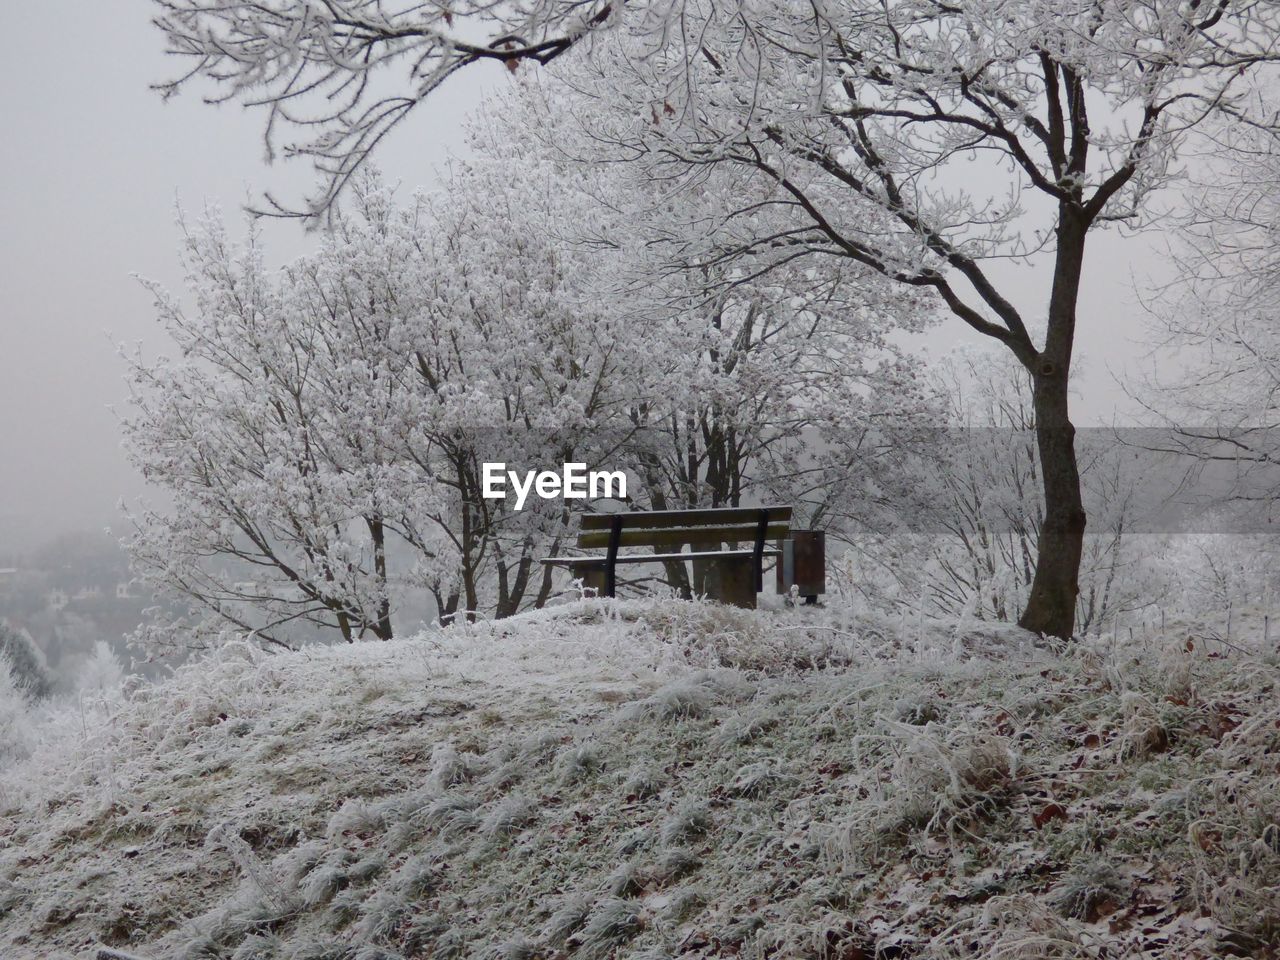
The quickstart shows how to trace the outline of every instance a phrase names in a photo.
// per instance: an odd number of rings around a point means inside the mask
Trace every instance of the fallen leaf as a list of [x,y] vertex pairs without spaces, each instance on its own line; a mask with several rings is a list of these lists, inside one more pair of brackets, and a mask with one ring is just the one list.
[[1068,820],[1068,814],[1066,809],[1059,804],[1055,803],[1049,803],[1044,806],[1041,811],[1033,816],[1033,820],[1037,831],[1041,829],[1048,823],[1054,820]]

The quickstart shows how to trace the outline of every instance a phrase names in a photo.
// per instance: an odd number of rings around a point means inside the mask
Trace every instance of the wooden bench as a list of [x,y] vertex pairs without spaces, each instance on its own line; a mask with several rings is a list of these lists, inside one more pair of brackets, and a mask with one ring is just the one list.
[[[542,558],[541,564],[568,566],[573,576],[605,597],[616,596],[616,565],[697,560],[708,563],[707,593],[713,600],[754,609],[757,593],[763,589],[763,564],[765,556],[779,556],[779,549],[767,547],[766,542],[784,540],[790,535],[791,506],[768,506],[764,507],[653,511],[583,515],[576,546],[581,549],[605,548],[605,557],[569,556]],[[674,548],[674,552],[619,553],[625,547]],[[720,549],[725,544],[745,544],[751,547]],[[692,547],[688,553],[680,549],[685,545]]]

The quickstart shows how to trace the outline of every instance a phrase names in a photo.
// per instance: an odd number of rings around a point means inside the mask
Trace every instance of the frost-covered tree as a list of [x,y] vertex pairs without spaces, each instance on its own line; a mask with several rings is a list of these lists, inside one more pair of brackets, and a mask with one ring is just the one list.
[[[325,239],[319,252],[278,272],[268,271],[256,238],[238,249],[212,219],[187,232],[186,257],[193,310],[154,285],[161,322],[181,353],[174,360],[130,358],[134,413],[124,421],[128,450],[145,477],[172,497],[174,510],[138,512],[129,546],[137,571],[147,584],[191,603],[195,637],[215,636],[224,630],[251,631],[265,641],[288,644],[293,623],[336,629],[345,640],[392,637],[389,548],[392,533],[411,543],[426,544],[417,527],[434,502],[433,486],[399,456],[398,445],[406,422],[402,391],[395,389],[413,358],[393,337],[402,336],[397,295],[407,253],[389,227],[391,216],[376,191],[363,194],[360,215],[344,221]],[[175,641],[171,624],[162,619],[144,631],[145,639],[160,647]]]
[[[913,364],[887,341],[881,290],[854,282],[839,272],[815,278],[799,270],[793,276],[775,275],[766,283],[744,283],[710,298],[687,294],[673,303],[680,310],[649,335],[669,353],[675,377],[643,386],[643,400],[629,412],[638,433],[621,451],[642,485],[641,498],[652,509],[736,506],[759,502],[781,502],[795,505],[794,526],[841,531],[870,522],[869,486],[892,487],[902,475],[901,452],[893,441],[903,439],[913,423],[936,415]],[[703,572],[696,563],[691,583],[682,564],[668,564],[667,580],[683,592],[701,592]],[[660,317],[673,305],[653,304]]]
[[[1225,532],[1259,533],[1276,520],[1272,507],[1280,486],[1280,342],[1280,140],[1268,130],[1225,130],[1232,149],[1210,160],[1192,189],[1192,216],[1178,228],[1173,245],[1178,277],[1154,300],[1150,316],[1161,362],[1146,385],[1141,397],[1165,429],[1147,439],[1147,444],[1175,452],[1199,482],[1196,486],[1233,508],[1216,512]],[[1270,96],[1275,87],[1259,91],[1259,97]]]
[[[554,583],[536,560],[566,527],[569,509],[533,498],[523,509],[482,497],[482,464],[500,461],[521,472],[579,459],[594,465],[622,440],[611,422],[630,408],[647,369],[641,331],[615,302],[589,297],[584,284],[609,274],[597,252],[559,236],[555,224],[584,220],[543,165],[495,153],[458,169],[450,188],[400,206],[374,178],[362,182],[351,211],[333,219],[315,252],[278,271],[268,270],[256,241],[236,250],[216,222],[189,231],[187,254],[194,311],[157,289],[162,321],[183,354],[178,361],[132,362],[136,414],[125,422],[131,452],[147,478],[167,490],[177,509],[139,513],[130,549],[147,582],[196,603],[196,634],[254,631],[265,640],[290,644],[289,624],[306,623],[338,630],[344,639],[391,636],[397,595],[427,590],[441,619],[490,613],[501,617],[546,601]],[[144,638],[158,645],[179,634],[162,606]]]
[[624,5],[606,0],[466,0],[444,3],[390,2],[386,0],[267,0],[154,0],[154,23],[166,37],[167,51],[190,64],[181,76],[158,86],[168,96],[199,75],[215,82],[217,101],[239,98],[268,109],[267,153],[309,157],[323,178],[321,192],[307,204],[308,214],[326,211],[384,136],[464,66],[491,61],[513,69],[525,61],[546,64],[561,56],[586,35],[616,23]]
[[[656,183],[696,183],[711,166],[727,166],[738,173],[751,200],[715,229],[690,236],[687,260],[704,263],[731,255],[753,272],[805,254],[820,263],[838,257],[935,298],[959,322],[1007,347],[1031,376],[1045,506],[1033,586],[1020,622],[1031,629],[1065,637],[1072,634],[1085,523],[1067,387],[1088,238],[1110,222],[1143,223],[1155,192],[1178,172],[1178,159],[1196,129],[1212,116],[1270,125],[1272,116],[1242,95],[1250,75],[1272,67],[1280,31],[1280,8],[1253,0],[1028,0],[1013,5],[1005,0],[838,0],[821,4],[651,0],[645,3],[530,1],[507,4],[391,5],[373,0],[230,2],[163,0],[156,21],[174,51],[215,86],[215,96],[263,104],[270,110],[269,141],[292,124],[306,133],[287,149],[313,157],[327,186],[305,213],[323,211],[377,140],[462,67],[481,60],[550,62],[575,46],[586,52],[572,82],[591,109],[607,115],[596,130],[654,169]],[[1025,318],[990,267],[995,259],[1021,261],[1039,255],[1049,266],[1043,317]],[[789,228],[757,231],[756,179],[774,188],[769,203],[792,214]],[[398,88],[371,75],[403,70]]]
[[27,633],[15,630],[0,622],[0,673],[7,672],[15,688],[34,701],[47,698],[53,691],[54,682],[41,653]]
[[[1036,493],[1040,470],[1034,418],[1022,367],[1003,355],[967,351],[937,362],[930,377],[946,400],[941,429],[928,431],[906,449],[902,464],[911,485],[918,489],[917,502],[907,522],[855,534],[851,555],[841,568],[845,592],[858,591],[875,606],[887,609],[922,609],[932,616],[969,616],[982,620],[1011,621],[1025,602],[1034,580],[1036,546],[1044,513]],[[1095,632],[1117,616],[1154,603],[1160,589],[1143,560],[1151,538],[1134,534],[1139,471],[1147,463],[1126,455],[1129,449],[1108,431],[1093,431],[1082,449],[1082,488],[1095,523],[1084,540],[1076,621],[1078,632]]]
[[[530,86],[491,103],[476,126],[473,145],[496,178],[483,190],[454,191],[459,196],[497,198],[467,214],[468,237],[501,234],[500,243],[475,244],[457,272],[484,277],[519,270],[526,278],[514,286],[512,307],[530,286],[528,262],[554,261],[572,283],[560,282],[562,299],[569,292],[579,347],[574,366],[589,372],[592,435],[611,464],[625,466],[639,483],[633,494],[639,505],[657,509],[730,506],[773,499],[798,505],[797,523],[826,527],[866,521],[867,508],[850,493],[866,494],[869,477],[891,487],[896,470],[888,443],[867,443],[868,435],[935,416],[914,364],[891,338],[893,332],[924,330],[935,318],[927,303],[843,263],[822,271],[803,264],[757,277],[671,263],[672,232],[692,223],[715,223],[726,214],[726,191],[712,184],[678,197],[654,188],[643,166],[594,163],[584,156],[583,131],[572,115],[538,102],[545,91]],[[681,590],[699,589],[697,569],[691,585],[683,564],[668,564],[667,580]],[[538,326],[522,335],[537,347],[517,368],[544,354]],[[537,402],[563,421],[561,397],[543,396]],[[477,357],[492,351],[480,342],[467,345]],[[535,223],[528,213],[542,209],[548,213]]]
[[[931,294],[958,320],[1007,348],[1027,372],[1041,467],[1038,484],[1044,503],[1031,587],[1019,622],[1031,629],[1066,637],[1073,633],[1086,521],[1067,395],[1088,237],[1112,221],[1141,224],[1153,193],[1168,177],[1191,130],[1208,115],[1250,107],[1240,76],[1268,62],[1280,23],[1274,10],[1226,4],[1209,11],[1174,2],[1135,9],[1127,3],[842,3],[800,16],[797,8],[698,8],[698,54],[677,67],[665,56],[636,57],[636,42],[621,36],[593,46],[589,60],[569,72],[584,101],[610,111],[597,133],[630,155],[645,155],[657,179],[701,183],[710,164],[774,185],[770,201],[793,214],[783,228],[760,230],[747,203],[715,233],[692,234],[685,246],[688,261],[732,258],[753,273],[807,254],[815,263],[834,257]],[[999,259],[1042,261],[1047,267],[1044,316],[1026,317],[1003,290],[990,264]]]
[[33,739],[33,727],[30,714],[30,700],[26,690],[17,681],[6,660],[0,656],[0,767],[7,766],[29,755]]
[[845,493],[864,478],[886,472],[880,457],[861,441],[879,426],[889,433],[938,414],[920,380],[918,364],[888,338],[897,321],[921,331],[934,319],[926,309],[915,311],[881,286],[839,269],[821,272],[799,269],[773,272],[767,278],[707,281],[681,272],[666,301],[649,302],[652,341],[664,344],[677,379],[666,390],[645,387],[646,402],[632,412],[633,421],[645,428],[646,443],[637,445],[638,466],[654,506],[735,506],[747,500],[776,499],[801,505],[809,521],[858,515]]
[[446,188],[428,202],[430,228],[422,237],[417,281],[419,308],[403,334],[414,359],[410,389],[418,406],[416,428],[427,442],[408,451],[415,464],[448,491],[448,512],[440,520],[459,559],[452,579],[435,587],[442,616],[488,609],[506,617],[524,605],[544,603],[552,588],[552,571],[535,563],[566,532],[569,510],[583,505],[530,498],[519,511],[511,501],[483,498],[483,463],[500,462],[517,471],[549,469],[565,462],[584,462],[594,469],[615,454],[630,432],[622,417],[656,365],[644,343],[645,332],[616,298],[600,292],[616,269],[617,251],[596,248],[573,232],[589,221],[593,208],[586,198],[568,188],[568,176],[534,157],[524,156],[486,129],[483,116],[476,125],[477,158],[455,170]]
[[0,769],[29,755],[35,740],[35,727],[32,716],[32,707],[39,701],[49,697],[53,689],[53,682],[40,653],[28,635],[0,623]]

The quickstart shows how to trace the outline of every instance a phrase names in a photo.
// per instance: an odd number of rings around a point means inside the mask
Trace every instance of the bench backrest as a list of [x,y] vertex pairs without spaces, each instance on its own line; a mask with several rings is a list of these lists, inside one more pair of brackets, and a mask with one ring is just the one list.
[[586,514],[581,517],[581,531],[576,542],[579,549],[609,547],[616,528],[617,533],[616,546],[665,546],[678,547],[684,544],[719,544],[723,542],[753,542],[788,538],[792,511],[790,506],[758,507],[652,511],[609,514]]

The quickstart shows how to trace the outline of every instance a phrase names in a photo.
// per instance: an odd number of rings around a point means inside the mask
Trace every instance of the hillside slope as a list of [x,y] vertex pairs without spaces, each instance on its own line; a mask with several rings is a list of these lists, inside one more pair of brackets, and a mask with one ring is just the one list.
[[1064,654],[1041,648],[1012,628],[967,633],[935,624],[869,624],[810,609],[753,613],[677,602],[583,602],[493,625],[476,625],[410,641],[269,656],[241,644],[132,697],[83,730],[81,741],[8,772],[0,805],[0,957],[93,957],[99,944],[138,958],[586,958],[1068,958],[1269,956],[1280,939],[1280,675],[1273,657],[1178,639],[1081,643]]

